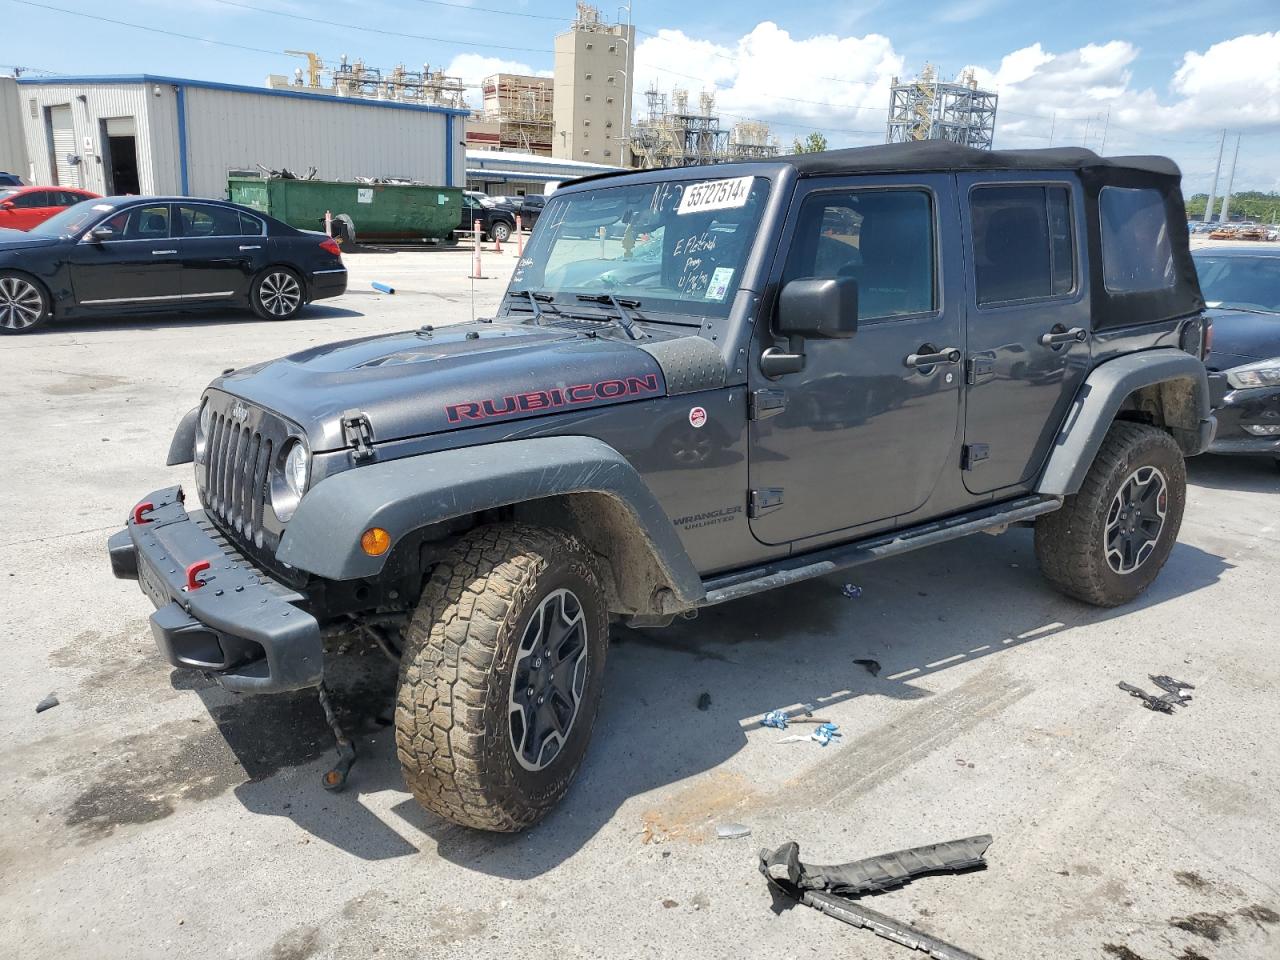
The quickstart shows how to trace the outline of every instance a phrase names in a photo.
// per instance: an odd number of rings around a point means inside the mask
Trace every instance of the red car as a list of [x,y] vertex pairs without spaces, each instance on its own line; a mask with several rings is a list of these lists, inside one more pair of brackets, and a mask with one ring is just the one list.
[[98,194],[75,188],[27,186],[0,187],[0,228],[27,230],[39,224],[68,207],[85,200],[99,198]]

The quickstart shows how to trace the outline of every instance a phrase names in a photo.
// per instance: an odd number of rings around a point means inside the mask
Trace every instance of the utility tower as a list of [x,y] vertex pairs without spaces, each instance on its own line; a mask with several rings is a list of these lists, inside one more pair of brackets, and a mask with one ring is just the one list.
[[980,149],[992,150],[997,102],[997,93],[979,89],[972,70],[967,70],[957,83],[939,81],[934,67],[927,62],[919,77],[913,80],[903,81],[893,77],[886,137],[886,142],[910,142],[926,140],[944,140]]

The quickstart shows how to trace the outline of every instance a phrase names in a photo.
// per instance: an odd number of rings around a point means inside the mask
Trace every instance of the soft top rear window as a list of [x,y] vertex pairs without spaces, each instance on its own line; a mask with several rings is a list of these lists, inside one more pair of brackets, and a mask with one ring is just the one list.
[[1125,294],[1172,289],[1176,281],[1165,202],[1157,189],[1106,186],[1101,189],[1098,202],[1101,234],[1103,277],[1106,290],[1112,294]]

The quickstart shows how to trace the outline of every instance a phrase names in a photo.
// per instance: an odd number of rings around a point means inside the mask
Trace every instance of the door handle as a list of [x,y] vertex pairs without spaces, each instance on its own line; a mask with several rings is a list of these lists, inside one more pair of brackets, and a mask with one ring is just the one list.
[[262,249],[260,245],[239,245],[239,252],[258,250]]
[[1049,332],[1041,335],[1038,340],[1041,345],[1052,347],[1073,342],[1084,342],[1087,337],[1087,331],[1083,328],[1077,327],[1069,329],[1063,329],[1059,324]]
[[151,254],[155,256],[164,255],[169,255],[176,254],[178,251],[175,249],[169,249],[167,250],[153,250]]
[[958,348],[945,348],[936,352],[922,353],[913,353],[907,356],[904,362],[907,367],[914,368],[930,367],[940,363],[948,363],[955,364],[960,362],[963,352]]

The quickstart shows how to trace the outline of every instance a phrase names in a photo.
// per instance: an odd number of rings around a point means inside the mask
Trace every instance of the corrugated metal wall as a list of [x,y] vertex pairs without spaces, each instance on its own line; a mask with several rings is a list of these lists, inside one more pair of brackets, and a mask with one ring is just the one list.
[[29,176],[27,148],[23,134],[22,105],[16,79],[0,76],[0,170],[16,174],[25,178]]
[[[444,114],[304,95],[286,96],[187,86],[185,111],[187,128],[188,188],[191,195],[224,196],[228,169],[254,170],[258,164],[274,169],[284,167],[301,175],[314,165],[321,179],[348,180],[358,176],[411,178],[431,184],[446,185],[446,118]],[[454,117],[453,185],[461,186],[465,177],[462,117]]]
[[102,139],[102,119],[132,117],[136,120],[137,160],[140,188],[142,193],[165,193],[177,190],[177,156],[160,150],[153,135],[153,117],[173,113],[174,92],[170,86],[132,83],[79,85],[73,82],[66,84],[18,84],[20,111],[27,152],[34,170],[34,181],[41,184],[52,184],[54,180],[48,108],[69,105],[79,163],[75,166],[72,185],[100,193],[107,191],[103,160],[106,149]]

